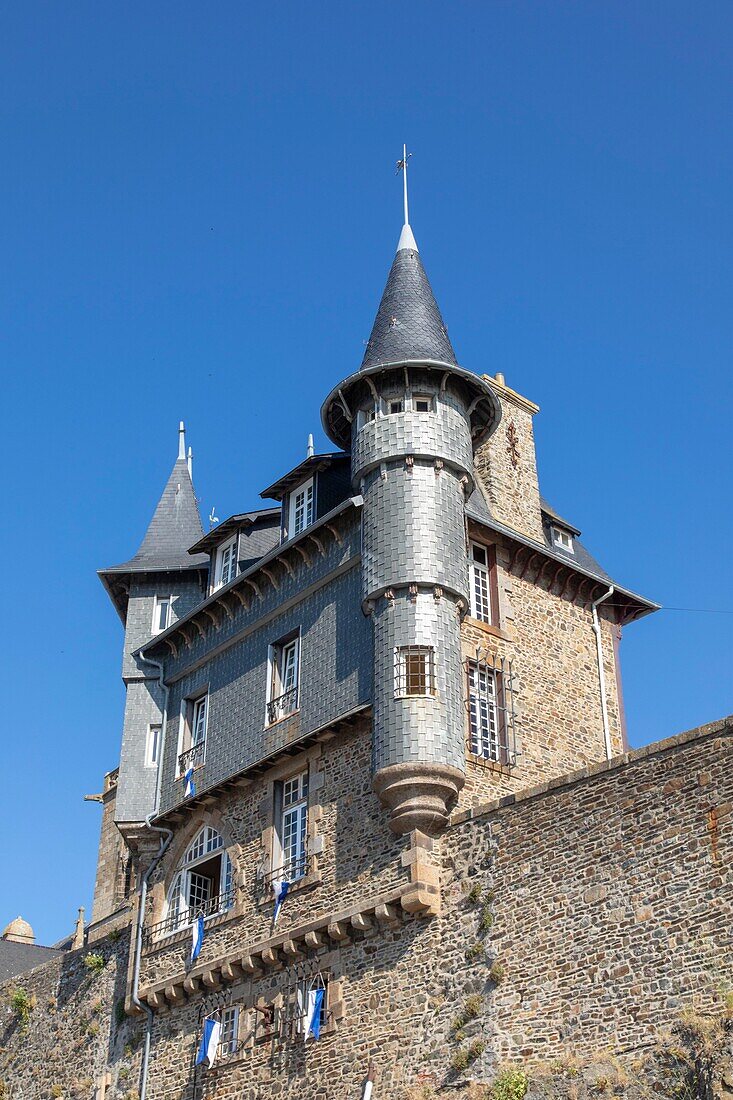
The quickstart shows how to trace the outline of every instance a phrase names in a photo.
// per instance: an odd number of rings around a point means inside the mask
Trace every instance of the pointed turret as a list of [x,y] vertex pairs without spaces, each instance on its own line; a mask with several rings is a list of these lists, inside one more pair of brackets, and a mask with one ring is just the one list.
[[208,567],[208,556],[203,554],[190,555],[187,550],[204,535],[191,477],[191,455],[186,453],[184,424],[180,422],[178,456],[143,539],[135,555],[123,563],[98,572],[124,622],[127,602],[126,595],[129,588],[129,576],[133,574],[189,571]]
[[403,227],[395,256],[361,365],[362,370],[377,366],[415,362],[431,362],[453,366],[457,365],[456,357],[421,259],[410,224],[406,222]]

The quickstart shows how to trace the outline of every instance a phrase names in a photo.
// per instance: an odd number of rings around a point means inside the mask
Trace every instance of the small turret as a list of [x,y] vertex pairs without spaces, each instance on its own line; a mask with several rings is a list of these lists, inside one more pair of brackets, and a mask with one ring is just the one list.
[[6,926],[2,934],[2,939],[11,942],[26,944],[35,944],[35,935],[32,926],[20,916],[18,916]]

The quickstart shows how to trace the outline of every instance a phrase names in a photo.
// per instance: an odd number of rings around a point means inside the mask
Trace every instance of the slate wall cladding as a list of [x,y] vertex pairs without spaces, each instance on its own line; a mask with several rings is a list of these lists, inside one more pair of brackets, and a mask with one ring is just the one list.
[[[465,768],[465,744],[459,625],[454,602],[446,599],[436,600],[432,594],[421,592],[413,599],[403,588],[393,600],[379,599],[373,614],[375,665],[374,690],[374,771],[389,765],[417,761],[449,764],[460,769]],[[436,694],[423,698],[396,698],[395,669],[395,649],[405,643],[434,647]]]
[[[184,699],[207,688],[210,695],[205,765],[195,773],[198,793],[269,755],[283,745],[372,699],[372,632],[361,610],[360,576],[356,561],[354,567],[287,611],[275,617],[174,683],[169,698],[169,729],[165,749],[161,808],[165,810],[183,798],[182,781],[176,779],[180,716]],[[296,717],[269,726],[265,725],[269,646],[297,629],[301,630],[299,712]]]
[[273,517],[242,527],[239,532],[238,557],[240,571],[244,570],[273,549],[280,542],[280,522],[278,517]]
[[350,465],[348,461],[338,461],[324,470],[319,471],[316,476],[316,518],[320,518],[326,514],[351,495],[351,484]]
[[[435,394],[436,410],[431,413],[420,413],[409,411],[397,414],[380,415],[354,432],[352,447],[352,474],[353,482],[387,457],[408,455],[439,457],[473,478],[473,455],[470,434],[467,427],[465,408],[457,399],[448,394],[436,396],[434,384],[423,392]],[[402,390],[398,396],[405,396]]]
[[140,677],[145,674],[132,655],[136,649],[148,642],[153,634],[153,610],[156,595],[173,597],[172,608],[173,620],[179,620],[187,615],[204,599],[205,589],[198,576],[178,573],[163,573],[151,575],[133,576],[130,587],[123,655],[123,679]]

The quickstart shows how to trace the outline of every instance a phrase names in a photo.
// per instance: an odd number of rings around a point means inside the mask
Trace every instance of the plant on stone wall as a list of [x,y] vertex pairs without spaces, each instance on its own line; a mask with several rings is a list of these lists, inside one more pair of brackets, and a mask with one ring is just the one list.
[[684,1012],[673,1026],[669,1035],[662,1039],[659,1050],[659,1060],[664,1071],[676,1084],[675,1092],[684,1100],[703,1100],[716,1095],[716,1079],[719,1065],[729,1049],[733,1036],[733,1021],[726,1015],[722,1018],[701,1016],[691,1012]]
[[493,1083],[490,1090],[490,1100],[523,1100],[528,1089],[529,1081],[527,1074],[521,1069],[517,1067],[507,1067],[498,1074]]
[[105,959],[101,954],[90,953],[85,955],[83,961],[85,966],[91,974],[95,976],[101,973],[105,967]]
[[488,904],[483,906],[479,926],[481,932],[486,932],[490,930],[494,922],[494,916],[489,905]]
[[471,903],[475,904],[480,898],[482,894],[482,885],[479,883],[475,883],[470,889],[467,894],[467,900]]
[[477,941],[466,950],[466,958],[470,961],[475,961],[485,955],[485,948],[483,942]]
[[116,928],[110,931],[107,937],[110,943],[115,944],[119,941],[122,935],[122,929]]
[[483,1039],[477,1038],[470,1043],[468,1047],[460,1047],[455,1051],[451,1060],[451,1068],[457,1073],[461,1073],[481,1056],[486,1048],[486,1043]]
[[483,998],[477,994],[468,997],[464,1003],[461,1009],[451,1024],[451,1028],[454,1032],[458,1032],[465,1026],[467,1022],[478,1017],[480,1015],[483,1005]]
[[114,1015],[116,1024],[119,1028],[123,1024],[126,1018],[125,1003],[122,997],[115,1002]]
[[63,1097],[63,1088],[59,1083],[54,1083],[51,1087],[51,1096],[54,1098],[59,1098]]
[[27,991],[21,987],[17,987],[11,990],[9,998],[10,1008],[18,1020],[22,1030],[26,1029],[30,1020],[32,1009],[35,1007],[36,999],[34,995],[29,995]]
[[8,1100],[9,1096],[8,1086],[4,1080],[0,1080],[0,1100]]
[[497,985],[501,984],[506,974],[506,968],[500,961],[494,961],[489,970],[488,975],[489,980],[494,984]]

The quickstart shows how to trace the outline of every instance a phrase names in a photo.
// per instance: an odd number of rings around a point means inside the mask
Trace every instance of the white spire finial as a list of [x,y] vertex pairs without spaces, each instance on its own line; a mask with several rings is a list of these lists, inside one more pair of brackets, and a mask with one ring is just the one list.
[[189,476],[192,481],[192,450],[191,446],[188,446],[187,461]]
[[178,456],[179,460],[186,458],[185,435],[185,430],[184,421],[179,421],[179,445]]
[[407,175],[408,171],[408,161],[412,154],[407,152],[406,145],[403,145],[403,158],[397,162],[397,173],[402,172],[403,176],[404,223],[399,242],[397,251],[404,249],[410,249],[418,251],[414,236],[411,228],[409,222],[408,189]]
[[309,433],[307,441],[307,453],[306,457],[309,458],[313,457],[314,453],[314,442],[313,435]]

